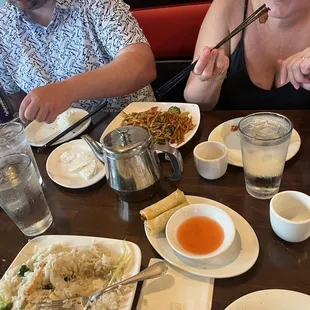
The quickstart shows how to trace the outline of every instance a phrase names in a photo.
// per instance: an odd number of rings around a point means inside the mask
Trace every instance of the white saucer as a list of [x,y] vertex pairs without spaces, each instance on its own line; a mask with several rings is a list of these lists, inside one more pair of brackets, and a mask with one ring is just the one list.
[[194,260],[188,259],[176,253],[170,246],[166,238],[165,233],[163,233],[155,237],[151,236],[145,227],[146,234],[149,241],[155,250],[166,260],[174,266],[193,274],[205,277],[220,278],[228,278],[237,276],[249,270],[257,260],[259,252],[259,244],[255,233],[252,228],[245,219],[232,209],[220,203],[203,197],[193,196],[186,196],[188,203],[193,204],[201,203],[213,205],[225,211],[230,216],[234,223],[236,230],[236,236],[234,241],[230,248],[225,252],[217,257],[206,260]]
[[[40,123],[36,121],[33,121],[27,126],[25,130],[28,141],[31,146],[40,147],[44,146],[48,142],[59,134],[61,133],[55,122],[48,124],[44,122]],[[83,123],[76,128],[54,143],[53,145],[57,145],[71,140],[85,131],[90,124],[92,119],[88,119]],[[86,110],[71,107],[68,109],[76,112],[80,119],[89,114]]]
[[310,310],[310,296],[305,294],[293,291],[276,289],[271,289],[269,290],[264,290],[251,293],[240,298],[227,307],[225,310],[288,310]]
[[68,167],[60,161],[60,156],[66,151],[70,151],[83,152],[91,150],[87,143],[81,139],[77,139],[63,144],[55,149],[49,156],[46,163],[46,168],[48,176],[56,183],[64,187],[73,189],[84,188],[92,185],[96,183],[102,179],[105,175],[105,167],[94,155],[97,165],[98,171],[96,175],[88,180],[85,179],[77,173],[70,173],[67,171]]
[[[231,131],[231,126],[237,126],[242,118],[236,118],[225,122],[216,127],[210,134],[207,141],[212,141],[219,142],[225,144],[228,150],[228,163],[235,166],[243,167],[241,148],[240,142],[239,131]],[[290,160],[294,156],[296,155],[300,148],[301,144],[301,140],[300,136],[297,131],[293,129],[289,147],[286,160]]]

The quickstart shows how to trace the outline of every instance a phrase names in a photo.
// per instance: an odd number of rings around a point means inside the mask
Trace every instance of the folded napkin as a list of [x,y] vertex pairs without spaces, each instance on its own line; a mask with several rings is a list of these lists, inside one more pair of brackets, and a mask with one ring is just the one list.
[[[168,270],[166,274],[160,278],[144,281],[136,310],[198,310],[210,310],[212,305],[214,278],[209,278],[196,276],[182,271],[168,264]],[[163,260],[152,258],[150,261],[149,266],[157,262]]]

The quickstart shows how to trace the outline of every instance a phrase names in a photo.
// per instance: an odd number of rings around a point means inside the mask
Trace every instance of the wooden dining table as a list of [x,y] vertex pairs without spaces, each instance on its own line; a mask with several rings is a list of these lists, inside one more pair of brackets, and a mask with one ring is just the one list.
[[[269,200],[261,200],[253,198],[246,192],[244,178],[243,169],[229,165],[227,172],[222,178],[214,181],[209,181],[200,177],[195,167],[193,155],[193,149],[199,142],[207,140],[210,133],[214,128],[223,122],[233,118],[244,116],[254,111],[212,111],[201,113],[201,122],[198,130],[194,137],[184,146],[180,149],[184,162],[184,173],[179,181],[173,182],[166,181],[164,176],[170,174],[170,163],[162,159],[162,170],[163,176],[158,193],[147,201],[132,203],[122,202],[114,191],[110,188],[105,179],[88,188],[73,190],[56,185],[48,176],[45,169],[46,159],[54,147],[46,149],[43,153],[37,154],[34,148],[34,153],[44,181],[43,188],[45,195],[54,218],[54,222],[45,234],[93,236],[128,240],[134,242],[140,247],[142,254],[142,268],[147,267],[150,259],[160,257],[149,243],[144,231],[144,227],[139,214],[139,210],[164,197],[178,188],[187,194],[205,197],[215,200],[231,208],[240,214],[253,227],[259,242],[259,256],[253,267],[244,274],[232,278],[222,279],[215,279],[213,297],[212,310],[223,310],[236,299],[251,292],[267,289],[285,289],[310,294],[310,239],[300,243],[287,243],[276,236],[271,227],[269,219]],[[286,163],[280,190],[295,190],[310,194],[310,110],[288,110],[278,112],[290,118],[301,137],[301,147],[297,155]],[[0,214],[0,276],[2,276],[20,250],[30,239],[24,236],[6,214],[1,209]],[[116,115],[112,113],[98,115],[94,125],[90,126],[87,133],[98,140],[106,127]],[[141,283],[137,290],[133,307],[135,310],[141,287]]]

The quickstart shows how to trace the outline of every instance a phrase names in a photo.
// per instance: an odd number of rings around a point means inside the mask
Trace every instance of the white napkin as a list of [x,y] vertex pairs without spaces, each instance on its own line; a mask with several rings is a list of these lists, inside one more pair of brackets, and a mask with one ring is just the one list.
[[[196,276],[182,271],[174,267],[167,263],[168,266],[168,270],[166,274],[160,278],[144,281],[136,310],[198,310],[210,310],[212,303],[214,278],[209,278]],[[163,260],[152,258],[149,263],[149,266],[157,262]]]

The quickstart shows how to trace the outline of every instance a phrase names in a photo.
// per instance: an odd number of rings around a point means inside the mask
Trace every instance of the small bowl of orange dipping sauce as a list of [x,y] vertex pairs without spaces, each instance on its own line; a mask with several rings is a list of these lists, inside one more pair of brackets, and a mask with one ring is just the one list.
[[206,259],[217,256],[227,250],[233,242],[235,237],[235,227],[233,222],[229,215],[226,212],[219,208],[208,204],[193,204],[180,209],[172,215],[167,224],[166,229],[166,237],[171,247],[178,253],[190,259]]

